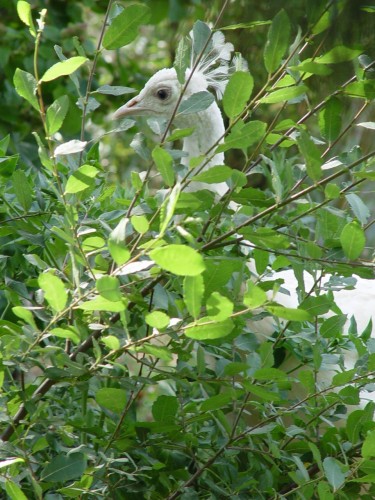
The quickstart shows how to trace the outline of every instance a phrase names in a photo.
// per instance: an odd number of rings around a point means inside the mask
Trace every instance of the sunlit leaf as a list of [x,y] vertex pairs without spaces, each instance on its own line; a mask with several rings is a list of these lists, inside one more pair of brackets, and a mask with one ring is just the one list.
[[44,296],[47,301],[52,308],[53,309],[58,312],[64,309],[66,305],[68,297],[66,289],[63,282],[59,277],[55,275],[50,272],[47,272],[40,275],[38,279],[39,286],[41,287],[44,292]]
[[44,82],[48,82],[60,77],[61,76],[65,76],[70,75],[76,71],[80,67],[89,60],[85,57],[79,56],[75,56],[70,58],[63,61],[58,62],[51,67],[45,72],[40,81]]
[[361,254],[365,246],[366,238],[363,230],[357,222],[354,221],[347,224],[343,229],[340,236],[340,241],[345,254],[349,259],[354,260],[358,258]]
[[204,285],[203,278],[201,274],[194,276],[185,276],[183,287],[184,291],[184,301],[189,312],[195,319],[199,316],[204,292]]
[[242,112],[251,95],[254,83],[253,77],[248,72],[238,71],[232,75],[225,89],[223,97],[223,105],[225,113],[229,118],[233,118]]
[[203,257],[194,249],[185,245],[173,244],[155,249],[150,252],[150,256],[161,268],[173,273],[174,274],[184,276],[194,276],[202,273],[205,268]]

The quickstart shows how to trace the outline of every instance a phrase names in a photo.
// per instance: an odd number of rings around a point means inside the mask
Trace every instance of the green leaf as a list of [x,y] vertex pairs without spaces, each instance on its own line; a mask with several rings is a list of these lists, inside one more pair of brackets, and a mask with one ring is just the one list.
[[20,170],[15,170],[12,175],[13,184],[13,188],[17,199],[25,212],[28,212],[31,206],[32,202],[32,189],[30,185],[29,180],[24,171]]
[[152,405],[152,414],[155,420],[156,421],[164,423],[174,423],[179,406],[178,399],[174,396],[160,395]]
[[264,51],[264,60],[265,66],[269,74],[273,73],[279,66],[289,44],[290,30],[290,24],[289,19],[285,11],[282,9],[274,18],[268,33],[266,45]]
[[294,321],[311,321],[312,319],[311,315],[306,311],[302,309],[287,308],[282,306],[277,306],[279,305],[273,306],[266,306],[267,311],[276,316],[287,320]]
[[5,483],[5,490],[10,500],[27,500],[27,498],[24,494],[19,486],[15,482],[11,480],[7,480]]
[[40,275],[38,279],[38,283],[44,292],[44,296],[51,308],[58,312],[63,310],[66,305],[68,297],[64,284],[61,279],[50,272],[47,272]]
[[85,470],[86,466],[86,460],[84,454],[80,453],[71,453],[67,455],[67,454],[56,455],[43,470],[41,473],[41,480],[48,482],[64,482],[81,477]]
[[216,150],[215,153],[223,152],[233,148],[236,149],[245,149],[256,143],[260,141],[264,134],[267,126],[266,123],[255,120],[247,123],[240,121],[233,127],[230,133],[226,136],[224,144],[220,144]]
[[64,328],[55,328],[49,331],[49,335],[55,336],[55,337],[67,339],[72,340],[75,344],[79,344],[80,340],[81,340],[79,334],[75,331],[73,331],[73,327],[69,327],[72,329]]
[[192,177],[192,180],[202,182],[208,183],[208,184],[224,182],[229,179],[232,175],[233,171],[230,167],[222,165],[224,166],[214,166]]
[[119,96],[122,95],[136,92],[136,89],[128,87],[122,86],[101,85],[103,86],[98,87],[95,92],[102,94]]
[[287,378],[287,375],[281,370],[274,368],[261,368],[257,370],[256,371],[253,376],[256,380],[265,381],[269,381],[285,379]]
[[247,287],[246,291],[244,295],[243,301],[247,308],[254,309],[258,308],[264,304],[267,300],[267,296],[265,292],[261,288],[257,286],[250,280],[247,283]]
[[319,180],[322,175],[321,163],[322,165],[321,155],[319,150],[313,142],[305,130],[301,129],[299,137],[297,141],[299,149],[305,160],[307,173],[312,180]]
[[37,86],[37,82],[33,75],[27,72],[17,68],[15,72],[13,81],[16,92],[33,106],[35,110],[40,111],[38,100],[36,96]]
[[117,49],[129,44],[138,36],[138,30],[140,26],[147,23],[150,17],[150,10],[148,6],[141,4],[135,3],[133,4],[127,5],[121,13],[113,19],[112,23],[106,32],[103,39],[103,47],[108,50]]
[[353,221],[345,225],[341,233],[340,237],[340,241],[344,252],[347,258],[354,260],[358,258],[361,254],[365,246],[366,240],[365,234],[362,228],[357,222]]
[[149,223],[147,219],[144,215],[140,215],[138,216],[136,215],[131,217],[131,223],[134,229],[140,234],[145,234],[149,229]]
[[317,58],[316,62],[320,64],[330,64],[343,62],[350,61],[354,59],[363,53],[363,49],[352,49],[348,47],[342,46],[335,47],[325,54]]
[[207,43],[211,35],[211,31],[208,25],[199,20],[194,23],[193,28],[193,45],[192,49],[195,56],[199,56],[203,49],[205,54],[209,52],[212,47],[212,39]]
[[106,299],[113,302],[121,301],[122,297],[122,293],[121,293],[119,280],[113,276],[103,276],[96,281],[96,287],[99,294]]
[[105,387],[100,389],[96,392],[95,399],[98,404],[103,407],[113,412],[113,413],[120,414],[125,408],[127,398],[125,390],[117,388],[111,388]]
[[327,183],[325,187],[325,196],[326,198],[331,200],[333,199],[337,199],[340,195],[340,187],[335,184],[331,183]]
[[195,319],[199,316],[204,292],[204,285],[203,278],[201,274],[194,276],[186,276],[184,280],[183,286],[184,294],[184,301],[187,308],[189,312]]
[[203,258],[195,249],[184,245],[174,244],[154,249],[150,253],[150,258],[156,262],[161,268],[179,276],[194,276],[200,274],[205,270],[205,266]]
[[183,115],[195,113],[206,110],[215,100],[214,96],[210,92],[204,91],[199,92],[195,93],[186,99],[182,101],[178,109],[178,115]]
[[245,386],[249,391],[251,393],[257,397],[264,401],[278,401],[281,399],[279,395],[275,392],[264,388],[265,387],[258,386],[253,383],[249,384]]
[[120,266],[124,264],[129,260],[131,255],[129,250],[126,247],[124,243],[115,241],[116,240],[110,239],[108,241],[108,249],[112,257],[116,264]]
[[205,317],[201,318],[195,323],[188,325],[185,329],[185,335],[190,338],[198,340],[210,340],[225,337],[230,334],[234,327],[234,325],[231,319],[227,319],[223,321],[218,322],[209,320],[211,318]]
[[173,168],[173,159],[171,155],[165,150],[161,146],[156,146],[152,152],[152,157],[155,163],[157,169],[160,173],[166,185],[170,187],[174,185],[175,180],[175,176]]
[[254,82],[253,78],[248,72],[238,71],[233,74],[230,78],[223,95],[223,106],[225,114],[231,119],[240,114],[243,110],[252,93]]
[[76,71],[76,70],[89,60],[85,57],[79,56],[75,56],[55,64],[46,71],[40,80],[42,82],[48,82],[58,78],[62,76],[70,75]]
[[167,347],[162,347],[149,344],[145,344],[137,348],[137,352],[144,352],[162,360],[169,362],[173,359],[173,355],[172,354]]
[[338,136],[341,130],[342,123],[341,119],[342,111],[342,104],[340,100],[334,97],[328,100],[328,101],[323,109],[319,114],[319,125],[320,131],[323,137],[329,142],[334,141]]
[[168,315],[161,311],[152,311],[151,313],[147,313],[145,317],[145,320],[148,325],[159,330],[163,330],[164,329],[168,326],[170,321],[170,317]]
[[112,351],[115,351],[120,349],[120,342],[118,338],[113,335],[109,335],[101,338],[101,342]]
[[68,179],[65,188],[65,194],[76,194],[81,192],[94,185],[95,183],[95,178],[99,171],[96,167],[86,164],[77,169]]
[[61,127],[63,123],[69,108],[69,100],[68,96],[64,95],[56,99],[52,105],[47,109],[46,118],[46,122],[48,134],[51,136],[57,132]]
[[304,94],[305,94],[308,89],[305,85],[297,85],[299,86],[288,87],[276,90],[272,92],[268,95],[260,99],[259,102],[262,103],[272,104],[291,100]]
[[24,307],[20,306],[16,306],[12,308],[12,312],[19,318],[23,320],[28,324],[34,328],[36,330],[38,330],[32,312]]
[[165,199],[163,203],[160,218],[160,233],[159,237],[162,237],[167,229],[168,225],[171,220],[173,216],[178,203],[181,191],[181,185],[178,183],[176,183],[171,192],[170,196]]
[[310,59],[303,61],[302,63],[297,66],[291,66],[290,69],[299,71],[303,73],[309,73],[314,74],[320,76],[327,76],[331,74],[332,73],[332,69],[327,67],[326,65],[320,64]]
[[367,204],[365,204],[359,196],[354,193],[346,193],[345,196],[355,216],[361,224],[365,225],[370,217],[371,214]]
[[195,128],[193,127],[189,128],[179,129],[176,129],[171,133],[167,139],[168,142],[172,142],[185,137],[189,136],[194,132]]
[[186,38],[181,38],[177,48],[176,55],[174,63],[174,68],[175,68],[178,80],[182,85],[185,81],[185,77],[186,69],[189,67],[190,63],[189,45]]
[[247,23],[241,23],[230,25],[224,27],[220,27],[220,31],[230,30],[243,29],[251,29],[259,26],[268,25],[272,23],[272,21],[267,20],[265,21],[255,21]]
[[320,330],[320,334],[325,338],[338,338],[343,333],[343,329],[347,319],[346,315],[342,314],[343,315],[335,315],[331,317],[326,319],[321,326]]
[[343,466],[338,460],[332,457],[326,457],[323,461],[323,466],[324,472],[329,483],[332,487],[335,492],[338,489],[344,484],[345,480],[345,475],[342,470]]
[[26,1],[20,0],[17,3],[17,12],[19,17],[24,24],[28,26],[32,35],[32,36],[36,37],[37,33],[35,27],[32,17],[30,4]]
[[123,300],[115,301],[109,300],[101,296],[99,296],[92,300],[87,301],[82,303],[77,308],[86,311],[96,311],[117,312],[122,312],[125,310],[126,306]]
[[222,295],[218,292],[213,292],[208,299],[206,304],[207,310],[207,316],[211,319],[217,321],[223,321],[230,317],[233,313],[234,306],[233,302],[226,297]]
[[1,460],[0,463],[0,469],[11,466],[12,465],[16,463],[24,463],[25,461],[24,459],[20,458],[8,458],[10,459]]
[[210,397],[203,402],[200,409],[202,412],[213,411],[227,406],[231,401],[235,399],[235,394],[231,391],[229,391],[224,393],[218,394]]

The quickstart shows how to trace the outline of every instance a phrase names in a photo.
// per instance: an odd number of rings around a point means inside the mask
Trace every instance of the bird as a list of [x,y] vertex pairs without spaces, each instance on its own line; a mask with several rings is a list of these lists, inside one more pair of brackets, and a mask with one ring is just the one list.
[[[224,90],[234,66],[230,61],[234,49],[232,44],[225,41],[224,35],[219,31],[214,32],[201,59],[197,63],[197,50],[194,50],[195,38],[195,30],[190,33],[192,47],[190,65],[185,72],[185,83],[180,83],[175,67],[161,69],[150,78],[140,93],[115,111],[113,118],[117,119],[141,116],[161,118],[168,122],[173,115],[178,104],[182,90],[186,86],[182,102],[198,92],[214,90],[217,101],[222,98]],[[179,128],[195,127],[193,133],[184,138],[182,148],[186,156],[182,157],[182,164],[188,167],[192,158],[203,156],[215,145],[222,142],[225,134],[224,119],[217,102],[213,101],[207,109],[187,115],[176,114],[173,124]],[[354,288],[333,291],[334,302],[348,318],[344,330],[348,332],[351,316],[355,319],[360,333],[370,323],[371,335],[375,339],[375,280],[362,278],[355,275],[356,284]],[[280,280],[284,283],[278,293],[268,292],[269,299],[283,306],[297,308],[300,302],[298,291],[299,284],[292,268],[279,271],[271,271],[263,280]],[[260,343],[269,338],[275,330],[275,322],[273,316],[268,316],[258,321],[248,320],[248,325]],[[192,181],[188,187],[191,191],[207,189],[213,192],[217,198],[223,197],[228,191],[228,185],[224,182],[211,184]],[[208,170],[216,165],[225,165],[224,153],[214,153],[203,170]],[[347,370],[354,367],[358,356],[351,351],[344,351],[344,365]],[[323,387],[330,386],[334,371],[318,373],[319,384]],[[362,390],[361,397],[364,405],[367,400],[375,400],[375,393]],[[313,276],[304,270],[303,277],[307,289],[314,284]],[[250,257],[247,264],[255,280],[259,279],[254,270],[254,262]],[[322,282],[326,286],[332,275],[326,274]],[[291,365],[286,364],[283,369],[288,370]],[[239,205],[234,204],[235,210]],[[195,174],[193,169],[191,175]]]

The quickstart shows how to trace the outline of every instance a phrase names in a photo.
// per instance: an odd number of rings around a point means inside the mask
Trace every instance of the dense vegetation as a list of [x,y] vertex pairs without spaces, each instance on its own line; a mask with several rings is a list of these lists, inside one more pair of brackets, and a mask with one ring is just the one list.
[[[0,491],[9,499],[109,498],[113,499],[292,498],[344,499],[375,498],[375,402],[359,405],[361,389],[373,390],[375,351],[371,322],[363,331],[352,319],[348,332],[344,327],[346,319],[335,303],[333,290],[356,287],[354,274],[373,282],[374,204],[374,28],[375,8],[356,1],[227,2],[180,1],[118,2],[22,0],[0,4],[2,41],[0,49],[1,88],[0,147]],[[112,122],[109,118],[113,111],[140,90],[155,70],[174,65],[182,75],[186,66],[182,40],[199,19],[222,31],[249,64],[249,71],[234,72],[223,99],[227,133],[223,148],[228,164],[215,169],[216,181],[227,181],[232,190],[218,202],[211,191],[185,192],[186,182],[176,183],[181,139],[190,132],[182,129],[168,136],[156,120]],[[299,308],[285,308],[271,301],[282,283],[266,273],[292,268],[299,283]],[[266,317],[274,332],[262,340],[256,333]],[[346,371],[342,357],[351,350],[358,359],[354,368]],[[321,387],[318,374],[334,370],[332,385]],[[304,288],[303,270],[313,275],[313,289]],[[333,278],[322,288],[321,277],[328,272]],[[201,49],[208,43],[203,27]],[[286,369],[285,358],[296,360]],[[251,257],[256,276],[247,265]]]

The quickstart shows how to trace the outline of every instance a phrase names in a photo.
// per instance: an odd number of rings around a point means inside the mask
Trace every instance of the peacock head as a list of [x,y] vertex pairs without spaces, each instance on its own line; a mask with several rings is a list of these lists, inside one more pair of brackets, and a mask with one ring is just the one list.
[[[150,79],[140,93],[118,109],[113,115],[113,119],[118,119],[130,116],[137,116],[160,117],[169,120],[173,113],[177,104],[183,86],[179,83],[176,72],[174,68],[160,70],[154,75]],[[190,78],[189,84],[184,94],[183,99],[185,99],[194,93],[207,89],[207,83],[203,75],[197,72]],[[190,74],[190,68],[186,72],[186,79]]]

